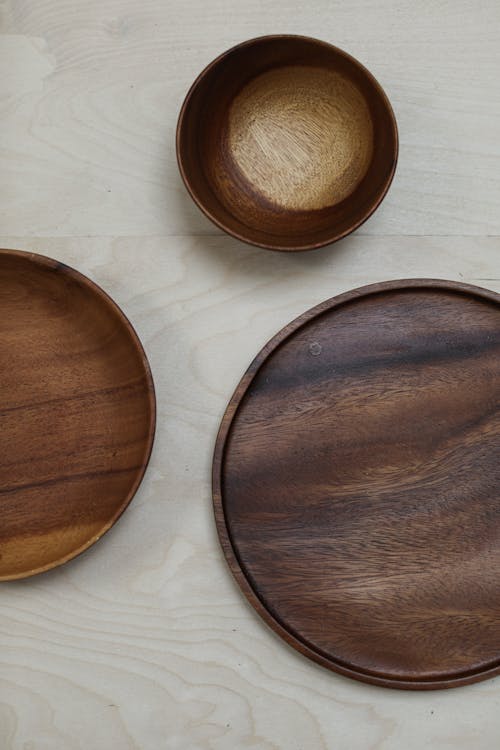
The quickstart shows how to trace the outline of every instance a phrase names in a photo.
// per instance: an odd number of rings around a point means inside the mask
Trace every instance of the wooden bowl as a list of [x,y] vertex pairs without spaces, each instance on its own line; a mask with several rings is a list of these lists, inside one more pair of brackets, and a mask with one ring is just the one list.
[[387,192],[394,174],[398,151],[397,125],[389,102],[383,90],[367,69],[345,52],[327,43],[306,37],[280,35],[257,38],[240,44],[221,55],[202,72],[189,91],[180,112],[177,130],[177,154],[180,171],[189,192],[202,211],[219,227],[242,241],[269,249],[287,251],[314,249],[342,238],[360,226],[375,210]]
[[152,447],[155,424],[155,399],[151,373],[142,347],[134,329],[114,302],[96,285],[76,271],[40,255],[0,249],[0,500],[0,580],[20,578],[47,570],[69,560],[97,541],[115,522],[131,500],[143,477]]

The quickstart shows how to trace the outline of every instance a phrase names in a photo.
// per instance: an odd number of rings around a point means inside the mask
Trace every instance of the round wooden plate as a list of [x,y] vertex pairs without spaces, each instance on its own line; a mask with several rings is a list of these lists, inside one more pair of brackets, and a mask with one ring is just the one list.
[[247,598],[270,626],[297,650],[330,669],[370,683],[398,688],[429,689],[462,685],[500,673],[500,295],[468,285],[432,280],[386,282],[350,292],[323,303],[291,323],[265,346],[242,379],[225,413],[216,445],[213,474],[214,505],[219,534],[229,565]]
[[155,423],[155,403],[153,382],[145,355],[134,329],[114,302],[96,285],[76,271],[47,257],[16,251],[0,249],[0,580],[20,578],[45,571],[69,560],[93,544],[113,525],[132,499],[143,477],[152,447]]

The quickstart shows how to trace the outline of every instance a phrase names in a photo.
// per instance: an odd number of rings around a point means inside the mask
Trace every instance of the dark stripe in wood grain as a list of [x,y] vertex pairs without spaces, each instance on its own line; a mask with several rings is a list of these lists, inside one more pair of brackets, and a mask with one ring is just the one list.
[[104,388],[84,393],[79,393],[70,397],[54,398],[43,401],[31,402],[22,404],[4,409],[0,408],[0,417],[5,416],[10,413],[20,411],[33,409],[34,410],[45,408],[76,401],[85,401],[103,397],[118,395],[126,395],[127,392],[142,391],[144,387],[144,378],[134,381],[134,382],[108,388]]
[[0,488],[0,495],[11,494],[44,487],[44,488],[53,487],[56,485],[75,482],[81,482],[84,480],[91,480],[120,475],[138,471],[143,467],[138,465],[116,470],[110,469],[100,472],[88,472],[80,474],[66,475],[68,476],[61,475],[48,480],[23,484],[10,487],[4,487]]

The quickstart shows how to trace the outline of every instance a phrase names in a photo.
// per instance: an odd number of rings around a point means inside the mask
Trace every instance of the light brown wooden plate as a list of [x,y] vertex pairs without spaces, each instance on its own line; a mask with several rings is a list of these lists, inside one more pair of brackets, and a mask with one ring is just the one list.
[[224,230],[243,241],[274,250],[293,251],[313,249],[340,239],[361,225],[380,204],[392,181],[398,155],[398,139],[396,121],[387,97],[371,73],[347,53],[322,41],[300,36],[276,35],[249,40],[225,52],[202,72],[189,91],[180,113],[177,131],[177,156],[182,177],[192,197],[205,214]]
[[330,669],[370,683],[398,688],[425,689],[459,686],[500,673],[500,294],[454,282],[412,280],[372,285],[329,300],[295,320],[266,345],[245,374],[225,413],[216,445],[213,470],[214,505],[220,540],[232,571],[249,601],[273,629],[299,651]]
[[95,284],[75,270],[40,255],[0,249],[0,580],[20,578],[45,571],[69,560],[97,541],[115,522],[132,499],[143,477],[152,447],[155,424],[155,403],[153,382],[144,351],[133,328],[116,304]]

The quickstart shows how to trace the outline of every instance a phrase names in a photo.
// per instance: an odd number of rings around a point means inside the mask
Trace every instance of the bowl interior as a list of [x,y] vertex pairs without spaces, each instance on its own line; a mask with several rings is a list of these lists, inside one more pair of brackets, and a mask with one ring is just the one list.
[[179,158],[185,179],[195,200],[216,223],[242,239],[276,249],[301,249],[331,242],[355,228],[375,209],[391,181],[397,154],[397,134],[393,115],[385,95],[372,77],[361,65],[341,51],[324,43],[298,37],[271,37],[258,40],[235,48],[207,68],[189,94],[181,117],[179,131]]

